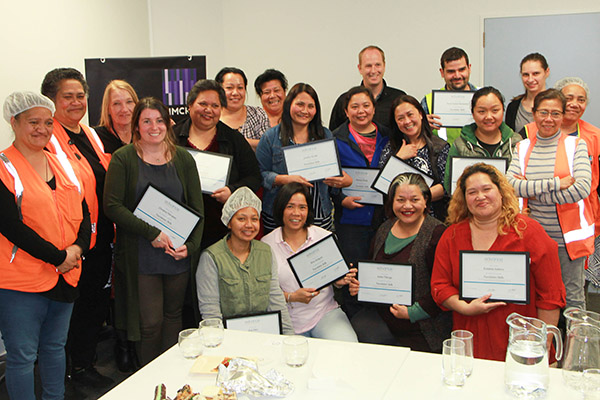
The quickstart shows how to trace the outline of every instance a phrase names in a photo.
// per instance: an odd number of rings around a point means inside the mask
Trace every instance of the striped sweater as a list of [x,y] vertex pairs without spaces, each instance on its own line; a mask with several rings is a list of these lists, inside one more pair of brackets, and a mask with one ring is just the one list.
[[551,238],[557,242],[560,247],[565,245],[556,210],[556,204],[574,203],[585,198],[589,195],[591,186],[591,171],[590,162],[585,141],[581,139],[576,148],[573,170],[573,175],[576,182],[567,189],[560,190],[560,178],[554,176],[555,162],[557,147],[561,133],[560,131],[548,138],[537,137],[537,141],[531,152],[525,175],[526,180],[517,179],[514,175],[523,175],[519,161],[519,153],[514,154],[507,175],[508,181],[515,189],[517,196],[529,199],[528,204],[531,212],[530,216],[541,224]]

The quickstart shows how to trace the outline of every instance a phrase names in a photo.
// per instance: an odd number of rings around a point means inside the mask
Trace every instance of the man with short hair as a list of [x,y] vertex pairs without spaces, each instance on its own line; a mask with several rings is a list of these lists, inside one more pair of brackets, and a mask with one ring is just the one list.
[[[462,49],[455,47],[451,47],[443,52],[440,61],[441,66],[440,73],[445,82],[445,86],[439,90],[451,90],[458,91],[463,90],[467,91],[472,90],[477,90],[477,88],[469,82],[471,70],[471,65],[467,53]],[[430,124],[434,133],[445,140],[451,145],[456,138],[460,136],[461,128],[442,128],[442,122],[440,116],[431,113],[432,107],[432,91],[422,99],[421,104],[427,115]]]
[[[369,45],[360,51],[358,57],[359,61],[358,68],[359,72],[363,78],[361,85],[370,89],[376,101],[375,113],[373,121],[379,125],[383,125],[389,128],[389,114],[392,102],[401,95],[406,94],[404,91],[387,86],[386,82],[383,78],[385,71],[385,55],[382,49],[374,45]],[[345,92],[336,99],[331,115],[329,124],[329,128],[332,132],[343,123],[348,121],[343,107]]]

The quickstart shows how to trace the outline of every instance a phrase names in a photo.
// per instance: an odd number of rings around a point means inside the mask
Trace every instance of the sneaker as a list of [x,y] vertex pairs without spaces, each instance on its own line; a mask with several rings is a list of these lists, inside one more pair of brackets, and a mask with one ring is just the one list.
[[110,386],[114,384],[114,380],[106,376],[102,375],[92,366],[92,367],[80,369],[74,369],[70,376],[71,382],[78,385],[87,386],[95,388],[105,388]]

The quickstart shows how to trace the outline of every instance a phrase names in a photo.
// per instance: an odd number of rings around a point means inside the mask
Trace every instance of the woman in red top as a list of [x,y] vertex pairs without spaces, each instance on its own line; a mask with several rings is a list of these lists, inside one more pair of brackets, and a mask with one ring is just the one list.
[[[465,169],[459,180],[449,207],[448,221],[452,224],[443,234],[437,247],[431,281],[432,297],[441,308],[453,310],[453,328],[470,330],[474,335],[474,354],[477,358],[504,360],[508,341],[508,327],[505,321],[509,313],[516,312],[525,316],[536,317],[552,325],[558,322],[560,308],[565,306],[565,290],[562,282],[556,242],[549,237],[539,223],[519,213],[519,206],[512,187],[498,170],[487,164],[479,163]],[[468,302],[459,298],[459,267],[461,250],[469,250],[499,252],[529,252],[530,260],[530,297],[527,305],[508,304],[504,302],[488,302],[489,294]]]

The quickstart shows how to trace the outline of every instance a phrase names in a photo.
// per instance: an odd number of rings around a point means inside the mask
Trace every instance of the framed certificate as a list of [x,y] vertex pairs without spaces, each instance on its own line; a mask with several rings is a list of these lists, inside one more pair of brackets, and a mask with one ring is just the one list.
[[483,163],[491,165],[498,169],[502,174],[506,174],[508,167],[508,158],[495,158],[473,157],[459,157],[453,156],[449,158],[450,163],[451,191],[450,193],[453,194],[457,186],[457,181],[466,168],[477,163]]
[[442,127],[451,128],[461,128],[465,125],[470,124],[474,122],[471,110],[471,100],[475,91],[464,91],[432,90],[432,108],[431,113],[440,116]]
[[460,251],[459,284],[459,299],[470,300],[475,299],[490,293],[492,294],[490,301],[501,301],[519,304],[529,304],[530,291],[529,284],[530,257],[528,252],[500,252],[478,251]]
[[387,196],[389,187],[393,179],[399,174],[407,172],[418,174],[424,178],[427,185],[431,187],[434,181],[434,178],[415,168],[393,154],[389,159],[376,177],[371,187]]
[[205,151],[200,151],[191,149],[187,149],[188,151],[193,157],[196,163],[201,183],[202,193],[211,194],[216,190],[225,187],[229,182],[229,178],[233,157],[234,156]]
[[367,261],[360,261],[358,265],[358,274],[357,278],[360,283],[357,301],[388,304],[397,304],[409,306],[414,303],[412,286],[413,280],[413,276],[412,265],[394,264],[390,263]]
[[137,217],[154,227],[166,233],[172,242],[175,249],[183,245],[202,217],[196,211],[185,205],[178,202],[162,192],[151,184],[149,184],[137,205],[133,213]]
[[270,311],[272,312],[259,313],[227,318],[223,318],[224,327],[228,329],[251,332],[256,332],[274,334],[279,335],[283,333],[282,328],[281,311]]
[[342,175],[340,163],[335,139],[331,138],[297,145],[283,147],[283,152],[288,175],[299,175],[312,182],[330,177]]
[[379,173],[379,169],[354,167],[347,167],[343,169],[348,175],[352,177],[353,181],[352,185],[346,188],[342,188],[342,192],[347,196],[360,196],[361,200],[357,201],[357,203],[375,205],[383,205],[383,195],[379,192],[373,189],[372,188],[372,184]]
[[327,286],[345,275],[348,271],[347,263],[341,252],[335,235],[332,234],[314,243],[309,247],[289,257],[287,260],[301,288],[313,288],[319,290]]

